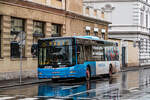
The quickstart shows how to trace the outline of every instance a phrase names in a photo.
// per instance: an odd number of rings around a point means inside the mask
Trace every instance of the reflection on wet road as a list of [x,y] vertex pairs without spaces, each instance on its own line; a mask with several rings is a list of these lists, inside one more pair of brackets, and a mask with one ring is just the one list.
[[147,69],[143,70],[136,71],[122,72],[115,75],[111,78],[97,78],[92,80],[88,82],[78,80],[76,81],[59,82],[55,83],[50,82],[48,83],[33,85],[19,87],[11,88],[3,90],[0,90],[0,99],[2,95],[9,95],[9,97],[17,97],[21,96],[24,98],[30,97],[31,98],[38,98],[35,100],[41,99],[41,98],[45,100],[50,100],[50,98],[59,98],[64,99],[83,100],[108,100],[122,100],[126,99],[135,100],[150,100],[150,69]]

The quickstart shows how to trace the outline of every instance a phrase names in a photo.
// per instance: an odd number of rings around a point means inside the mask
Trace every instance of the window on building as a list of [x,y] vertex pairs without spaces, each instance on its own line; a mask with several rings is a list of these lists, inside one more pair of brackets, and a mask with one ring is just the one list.
[[91,27],[90,26],[86,26],[85,29],[85,31],[86,35],[90,35],[91,29]]
[[[22,36],[21,33],[24,32],[24,20],[19,18],[16,18],[12,17],[11,20],[11,57],[14,58],[19,58],[20,56],[20,52],[19,48],[20,44],[21,40],[20,42]],[[25,39],[25,35],[23,35],[23,39],[24,41],[23,41],[22,56],[25,57]]]
[[102,11],[101,14],[101,18],[103,18],[104,20],[105,14],[104,16],[104,11]]
[[148,14],[146,14],[146,28],[148,28]]
[[140,18],[140,22],[141,26],[143,26],[144,18],[144,16],[142,12],[141,11]]
[[102,37],[102,39],[106,39],[105,38],[106,29],[102,29],[101,31]]
[[90,30],[86,30],[86,35],[90,35]]
[[1,20],[1,15],[0,17],[0,59],[1,57],[1,37],[2,39],[1,30],[1,23],[2,25]]
[[102,39],[105,39],[105,33],[102,33]]
[[37,49],[37,43],[39,38],[44,38],[45,37],[44,32],[44,27],[45,23],[43,22],[37,21],[33,21],[33,43],[31,49],[32,57],[36,58],[37,56],[37,51],[38,47]]
[[94,28],[94,35],[97,36],[98,36],[98,33],[99,29],[98,28]]
[[52,37],[60,37],[61,36],[61,32],[62,28],[61,30],[62,26],[61,24],[52,24]]
[[89,8],[88,6],[85,10],[86,15],[89,15]]
[[96,31],[94,31],[94,35],[97,36],[98,36],[98,32]]
[[[44,37],[44,22],[37,21],[33,21],[33,37]],[[36,40],[36,42],[37,42],[37,41]]]
[[95,8],[94,13],[95,18],[97,15],[97,10]]
[[24,31],[24,20],[22,19],[12,17],[11,20],[11,34],[20,33],[18,32]]

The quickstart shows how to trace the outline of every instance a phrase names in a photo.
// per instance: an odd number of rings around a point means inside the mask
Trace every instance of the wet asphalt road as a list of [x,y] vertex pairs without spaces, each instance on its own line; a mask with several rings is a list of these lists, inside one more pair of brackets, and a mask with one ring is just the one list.
[[141,70],[135,71],[121,72],[117,74],[116,74],[111,78],[103,77],[94,78],[90,81],[88,82],[81,80],[66,81],[62,81],[55,83],[51,82],[47,83],[37,84],[24,86],[16,87],[0,90],[0,100],[17,100],[15,99],[22,100],[50,100],[53,98],[58,98],[64,100],[64,99],[75,100],[123,100],[150,100],[150,69],[143,69],[145,70],[139,69]]

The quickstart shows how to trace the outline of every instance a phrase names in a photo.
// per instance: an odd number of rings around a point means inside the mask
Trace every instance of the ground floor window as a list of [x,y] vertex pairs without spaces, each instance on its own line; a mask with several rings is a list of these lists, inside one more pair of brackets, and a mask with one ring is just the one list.
[[38,42],[39,37],[40,38],[44,38],[45,36],[44,31],[45,23],[40,21],[33,21],[33,43],[31,49],[31,53],[33,58],[37,58],[38,56],[37,50],[38,50],[37,44]]
[[[12,17],[11,20],[11,46],[10,44],[11,48],[11,57],[14,58],[19,58],[21,53],[20,51],[21,39],[21,37],[24,41],[22,43],[23,47],[22,45],[22,56],[25,57],[25,38],[24,25],[25,27],[24,22],[25,22],[24,19],[23,19]],[[22,34],[23,32],[23,36]]]
[[52,24],[52,37],[60,37],[61,35],[62,25],[60,24]]
[[44,22],[37,21],[33,21],[33,36],[36,37],[44,37]]

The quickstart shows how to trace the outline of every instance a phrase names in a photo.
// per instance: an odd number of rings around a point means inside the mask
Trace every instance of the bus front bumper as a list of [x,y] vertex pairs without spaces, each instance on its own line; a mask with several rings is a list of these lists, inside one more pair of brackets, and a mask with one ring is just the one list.
[[85,72],[83,68],[82,70],[80,69],[75,68],[71,67],[67,67],[69,68],[64,68],[50,69],[45,69],[39,68],[38,71],[38,78],[42,79],[43,78],[47,78],[45,79],[52,78],[54,79],[59,78],[78,78],[85,77]]

